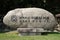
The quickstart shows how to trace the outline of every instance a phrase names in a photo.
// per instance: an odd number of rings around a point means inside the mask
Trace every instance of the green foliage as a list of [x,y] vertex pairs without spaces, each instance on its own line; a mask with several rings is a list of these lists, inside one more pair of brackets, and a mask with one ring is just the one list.
[[[15,9],[15,8],[38,7],[38,8],[42,8],[47,10],[53,13],[53,14],[56,14],[55,12],[59,12],[54,9],[57,9],[56,7],[58,7],[60,9],[60,1],[59,0],[45,0],[45,3],[44,0],[0,0],[0,12],[1,14],[6,14],[10,10]],[[59,11],[60,11],[60,10]]]

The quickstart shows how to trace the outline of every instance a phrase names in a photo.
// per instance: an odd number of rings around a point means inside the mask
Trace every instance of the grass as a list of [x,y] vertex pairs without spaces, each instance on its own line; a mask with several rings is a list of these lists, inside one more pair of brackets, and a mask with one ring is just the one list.
[[13,32],[1,33],[0,34],[0,40],[60,40],[60,34],[58,33],[48,33],[48,35],[43,35],[31,36],[18,36],[18,33],[14,31]]

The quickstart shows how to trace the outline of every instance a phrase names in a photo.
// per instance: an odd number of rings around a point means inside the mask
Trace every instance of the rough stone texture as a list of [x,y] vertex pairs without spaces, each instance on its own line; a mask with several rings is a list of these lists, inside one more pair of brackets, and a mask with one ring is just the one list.
[[46,32],[40,28],[17,28],[17,32],[18,31],[20,35],[38,35],[39,34],[40,36],[41,32]]
[[[56,21],[52,13],[51,13],[46,10],[39,8],[21,8],[23,9],[17,8],[19,9],[16,9],[9,11],[3,19],[3,22],[7,25],[11,27],[18,28],[18,27],[22,28],[20,27],[25,28],[42,28],[46,30],[48,29],[49,30],[53,30],[54,26],[55,28],[56,22]],[[22,22],[19,21],[23,19],[19,19],[19,17],[42,17],[42,19],[36,19],[38,18],[33,19],[26,19],[29,20],[32,22]],[[12,22],[11,19],[11,18],[13,15],[16,16]],[[31,21],[34,20],[40,20],[40,22],[33,22]],[[46,20],[46,18],[47,18],[47,19]]]
[[42,28],[17,28],[17,30],[19,33],[22,32],[47,32],[47,30],[45,30]]
[[[17,32],[18,31],[20,35],[36,35],[36,33],[34,32],[37,32],[32,30],[34,29],[30,28],[17,28]],[[33,32],[35,33],[32,33]]]
[[37,31],[33,31],[33,28],[17,28],[17,31],[20,32],[35,32]]
[[54,29],[58,31],[59,33],[60,31],[60,23],[59,25],[58,23],[57,28]]

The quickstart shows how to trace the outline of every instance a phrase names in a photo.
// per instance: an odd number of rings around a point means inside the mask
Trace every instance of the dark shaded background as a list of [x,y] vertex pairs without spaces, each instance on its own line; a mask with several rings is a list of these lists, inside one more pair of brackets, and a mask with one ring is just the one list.
[[8,28],[5,24],[4,26],[2,19],[3,20],[4,15],[10,10],[17,8],[21,8],[34,7],[42,8],[47,10],[53,13],[54,15],[60,13],[60,0],[45,0],[47,2],[44,2],[44,0],[4,0],[0,0],[0,31],[3,32],[1,31],[6,29],[5,28],[11,29],[12,28]]

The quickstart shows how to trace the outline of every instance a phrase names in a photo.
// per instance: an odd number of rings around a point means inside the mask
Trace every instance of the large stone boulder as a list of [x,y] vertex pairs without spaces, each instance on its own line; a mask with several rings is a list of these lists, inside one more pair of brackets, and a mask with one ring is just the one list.
[[45,31],[45,29],[48,30],[54,30],[52,29],[56,26],[56,22],[55,18],[52,13],[51,13],[46,10],[39,8],[21,8],[23,9],[17,8],[19,9],[15,9],[8,12],[3,19],[3,22],[7,25],[14,28],[19,28],[17,27],[22,28],[43,28]]

